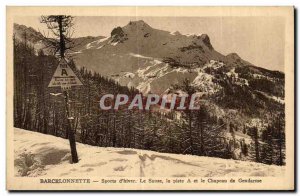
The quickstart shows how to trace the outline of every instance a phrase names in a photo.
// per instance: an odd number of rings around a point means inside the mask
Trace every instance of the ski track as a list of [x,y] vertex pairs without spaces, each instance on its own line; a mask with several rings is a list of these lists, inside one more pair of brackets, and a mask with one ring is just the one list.
[[69,142],[65,139],[30,131],[15,128],[14,135],[14,150],[15,176],[56,176],[80,177],[79,176],[116,177],[201,177],[248,176],[280,176],[284,174],[284,167],[271,165],[267,165],[251,162],[231,160],[209,157],[163,153],[144,150],[126,148],[98,147],[77,143],[77,147],[79,158],[79,163],[75,164],[70,164]]

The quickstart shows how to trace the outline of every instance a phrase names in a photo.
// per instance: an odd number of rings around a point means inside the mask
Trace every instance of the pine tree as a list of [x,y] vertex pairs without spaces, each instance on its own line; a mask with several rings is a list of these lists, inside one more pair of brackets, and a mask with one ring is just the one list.
[[260,162],[260,151],[259,136],[257,127],[253,127],[249,128],[249,133],[252,138],[252,139],[254,142],[254,153],[255,153],[254,157],[256,162]]
[[277,157],[276,164],[280,165],[284,165],[286,163],[284,162],[285,156],[285,137],[284,126],[285,128],[284,119],[284,115],[283,113],[279,113],[276,119],[275,126],[276,131],[275,132],[275,137],[276,143],[278,147],[278,153]]
[[[45,23],[46,24],[48,29],[52,31],[52,34],[58,39],[48,39],[46,40],[52,44],[48,45],[55,49],[54,50],[54,54],[59,51],[59,55],[61,59],[64,59],[66,50],[71,49],[71,47],[67,47],[66,43],[72,41],[68,38],[70,34],[73,24],[73,17],[64,15],[51,15],[47,16],[42,16],[41,19],[41,23]],[[73,163],[77,163],[78,161],[78,157],[76,147],[76,140],[75,138],[76,130],[72,130],[72,123],[70,118],[69,97],[69,93],[66,91],[64,91],[65,101],[65,106],[67,122],[67,129],[66,134],[69,139],[72,157],[72,161]]]
[[273,128],[270,124],[266,129],[266,130],[263,131],[262,136],[262,141],[266,143],[263,145],[262,156],[261,155],[262,162],[269,164],[273,164],[273,155],[274,151],[273,138],[274,137]]

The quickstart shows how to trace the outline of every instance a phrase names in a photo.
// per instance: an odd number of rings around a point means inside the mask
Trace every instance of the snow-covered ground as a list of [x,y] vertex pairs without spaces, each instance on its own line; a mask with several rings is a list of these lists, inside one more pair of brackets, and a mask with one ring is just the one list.
[[162,153],[144,150],[119,148],[111,148],[95,147],[77,143],[77,148],[80,161],[76,164],[70,164],[70,153],[68,140],[48,135],[15,128],[14,135],[15,176],[54,176],[77,177],[84,176],[107,177],[203,177],[246,176],[282,176],[284,172],[284,167],[272,166],[251,162],[247,162],[208,157]]

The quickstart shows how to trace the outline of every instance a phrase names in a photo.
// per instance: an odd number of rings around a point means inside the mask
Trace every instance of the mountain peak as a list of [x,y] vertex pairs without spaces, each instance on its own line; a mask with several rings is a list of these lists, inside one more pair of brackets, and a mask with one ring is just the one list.
[[142,20],[139,20],[135,21],[130,21],[127,26],[127,27],[138,28],[138,29],[142,29],[142,30],[146,28],[151,28],[151,26],[147,24],[147,23]]
[[26,35],[26,37],[27,41],[36,42],[41,40],[42,38],[43,40],[43,36],[42,34],[31,27],[28,27],[24,25],[19,25],[21,24],[14,23],[14,33],[17,39],[23,40]]
[[211,44],[209,36],[206,34],[202,34],[200,37],[200,38],[207,47],[211,50],[213,50],[213,48]]
[[174,32],[169,33],[172,35],[183,35],[178,31],[174,31]]
[[229,54],[225,57],[233,59],[234,60],[241,59],[241,57],[236,53],[231,53]]
[[148,25],[145,21],[141,20],[137,20],[135,21],[131,21],[130,20],[129,25]]

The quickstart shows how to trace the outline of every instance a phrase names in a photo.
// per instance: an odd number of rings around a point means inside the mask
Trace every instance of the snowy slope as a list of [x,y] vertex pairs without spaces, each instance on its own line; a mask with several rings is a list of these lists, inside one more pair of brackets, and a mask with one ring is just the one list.
[[77,143],[77,148],[80,161],[76,164],[69,164],[70,157],[68,140],[52,136],[15,128],[14,132],[15,168],[15,175],[20,176],[40,176],[44,175],[51,176],[65,176],[67,177],[84,176],[127,177],[208,177],[215,176],[220,177],[228,175],[229,176],[281,176],[284,172],[284,167],[272,166],[250,162],[228,160],[217,158],[170,154],[143,150],[119,148],[107,148],[90,146]]

